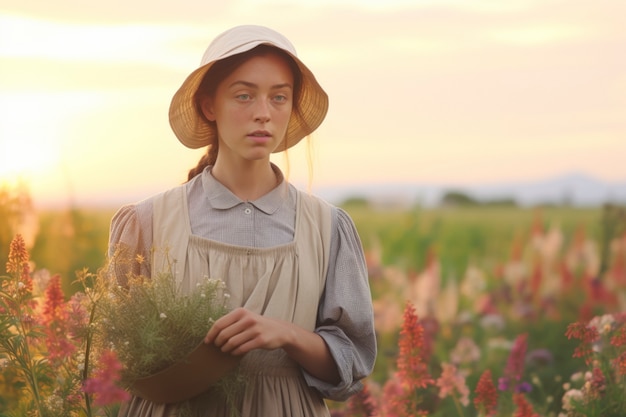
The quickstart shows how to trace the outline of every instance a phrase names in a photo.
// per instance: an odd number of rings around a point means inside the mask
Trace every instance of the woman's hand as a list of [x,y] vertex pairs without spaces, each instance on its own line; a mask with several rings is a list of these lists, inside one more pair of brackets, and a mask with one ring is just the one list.
[[213,343],[223,352],[235,355],[242,355],[255,349],[261,349],[272,350],[281,348],[295,361],[312,375],[322,380],[335,384],[340,381],[339,371],[324,340],[318,334],[306,330],[292,323],[259,315],[243,308],[238,308],[216,320],[204,339],[204,343],[209,344]]
[[283,347],[294,337],[293,324],[259,315],[243,308],[238,308],[216,320],[204,339],[204,343],[209,344],[213,343],[223,352],[235,355],[242,355],[254,349],[262,349],[271,350]]

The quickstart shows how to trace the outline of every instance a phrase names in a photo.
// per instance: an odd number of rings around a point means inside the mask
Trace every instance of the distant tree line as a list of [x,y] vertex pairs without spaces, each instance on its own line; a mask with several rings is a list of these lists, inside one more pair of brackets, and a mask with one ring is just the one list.
[[466,193],[459,191],[453,190],[445,192],[440,201],[440,206],[445,207],[458,207],[481,206],[492,206],[515,207],[517,206],[517,202],[512,198],[479,199],[473,197]]
[[[517,207],[518,205],[514,198],[477,199],[466,193],[456,190],[451,190],[444,193],[439,202],[439,207],[461,207],[484,206]],[[340,205],[345,208],[358,207],[367,207],[371,206],[371,202],[366,197],[360,196],[353,196],[344,200]]]

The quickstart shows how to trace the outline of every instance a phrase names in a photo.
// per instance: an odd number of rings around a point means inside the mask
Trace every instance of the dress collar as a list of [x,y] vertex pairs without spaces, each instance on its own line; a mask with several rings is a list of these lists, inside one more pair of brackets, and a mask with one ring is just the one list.
[[[202,187],[210,205],[215,209],[227,210],[245,202],[234,194],[214,177],[211,172],[212,166],[208,166],[202,173]],[[276,175],[278,185],[268,193],[253,201],[247,201],[252,205],[267,214],[272,214],[278,210],[283,205],[288,193],[286,188],[287,184],[281,171],[273,162],[271,166]]]

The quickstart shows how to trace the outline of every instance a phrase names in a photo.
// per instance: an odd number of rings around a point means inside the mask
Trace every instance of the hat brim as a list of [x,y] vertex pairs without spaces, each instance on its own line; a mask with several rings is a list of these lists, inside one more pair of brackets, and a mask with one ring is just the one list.
[[[270,42],[259,41],[249,43],[226,55],[230,56],[250,50],[259,45],[266,44],[276,47],[289,54],[298,66],[302,76],[302,83],[297,105],[300,109],[300,118],[294,111],[289,121],[285,137],[274,152],[281,152],[293,146],[318,128],[327,114],[329,102],[327,95],[319,84],[311,71],[292,53]],[[195,101],[195,95],[206,73],[216,61],[212,61],[198,68],[189,75],[172,98],[169,111],[169,119],[171,127],[180,142],[188,148],[197,149],[215,142],[217,133],[215,127],[199,114]]]

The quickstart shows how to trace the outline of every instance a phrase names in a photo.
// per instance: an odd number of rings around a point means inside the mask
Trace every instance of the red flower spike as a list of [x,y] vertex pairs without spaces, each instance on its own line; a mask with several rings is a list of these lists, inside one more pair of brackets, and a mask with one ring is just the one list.
[[130,399],[130,394],[116,385],[120,379],[120,373],[123,367],[118,360],[114,351],[105,351],[100,358],[100,362],[92,378],[86,380],[83,389],[85,392],[94,394],[94,404],[98,406],[104,406],[126,401]]
[[347,405],[347,411],[349,416],[354,417],[374,417],[378,416],[378,406],[369,388],[368,384],[364,384],[363,389],[349,399]]
[[596,328],[592,326],[588,326],[586,322],[576,322],[576,323],[569,324],[565,334],[568,339],[577,339],[581,341],[581,344],[574,349],[573,357],[579,357],[584,358],[586,364],[591,364],[593,353],[593,343],[599,340],[600,336]]
[[64,299],[64,295],[61,286],[60,275],[54,275],[46,288],[44,296],[44,305],[40,320],[46,327],[45,332],[47,336],[45,340],[50,360],[54,362],[71,356],[77,349],[70,336],[67,328],[69,320],[68,313]]
[[56,273],[50,280],[46,288],[44,295],[44,303],[41,320],[44,325],[49,325],[56,321],[64,320],[67,318],[67,314],[65,310],[64,295],[61,286],[61,281],[60,276]]
[[517,336],[513,344],[513,346],[508,358],[506,366],[504,370],[504,375],[511,384],[510,385],[512,386],[518,383],[521,379],[524,371],[525,359],[527,348],[527,334],[522,334]]
[[6,273],[12,273],[19,274],[19,282],[17,288],[15,288],[16,293],[22,296],[32,293],[33,287],[33,282],[30,274],[29,255],[23,237],[19,234],[17,234],[10,243],[9,254],[6,266]]
[[626,346],[626,328],[625,326],[621,326],[613,335],[611,338],[610,342],[613,346],[617,347]]
[[479,412],[482,410],[485,416],[494,416],[497,410],[498,394],[497,390],[493,382],[492,377],[491,370],[487,369],[481,375],[477,384],[475,391],[474,405]]
[[614,361],[614,363],[617,369],[617,371],[620,376],[626,376],[626,352],[622,352]]
[[9,253],[8,259],[6,265],[6,273],[13,273],[22,272],[23,268],[23,265],[28,263],[29,259],[29,255],[26,249],[25,243],[23,237],[18,233],[13,239],[10,244]]
[[434,382],[428,372],[424,356],[424,329],[422,325],[418,320],[414,307],[409,301],[405,309],[403,326],[400,333],[399,346],[399,353],[397,361],[398,374],[402,385],[409,391],[412,391],[419,388],[425,388]]
[[532,407],[523,394],[513,394],[513,400],[517,407],[517,408],[513,417],[540,417],[540,415],[534,412]]

